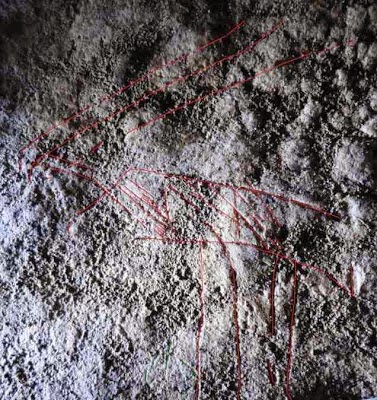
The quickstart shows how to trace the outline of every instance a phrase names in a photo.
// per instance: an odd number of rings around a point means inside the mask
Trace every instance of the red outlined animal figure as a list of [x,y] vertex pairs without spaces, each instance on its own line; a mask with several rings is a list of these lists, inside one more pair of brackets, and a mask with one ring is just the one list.
[[[196,346],[196,374],[195,399],[200,399],[201,379],[201,342],[205,321],[205,277],[203,257],[203,246],[210,246],[220,251],[228,265],[232,299],[232,317],[234,333],[235,360],[236,366],[237,399],[241,399],[243,375],[238,305],[239,300],[237,272],[229,248],[235,246],[251,248],[257,253],[272,259],[273,265],[270,275],[270,292],[269,333],[273,338],[276,334],[275,291],[277,275],[283,267],[291,269],[293,286],[290,305],[289,341],[287,347],[287,358],[283,390],[288,399],[293,399],[291,392],[291,377],[293,358],[297,295],[300,272],[309,270],[321,275],[346,295],[354,298],[353,276],[352,269],[350,282],[346,284],[325,269],[314,264],[295,258],[287,253],[278,237],[278,232],[282,224],[273,208],[273,204],[280,207],[291,206],[299,207],[320,217],[337,221],[340,217],[317,206],[283,195],[256,188],[249,184],[239,186],[228,183],[211,181],[190,176],[147,169],[130,168],[122,173],[110,189],[105,191],[88,205],[77,211],[76,216],[68,225],[78,222],[88,212],[107,198],[114,202],[132,218],[136,218],[145,235],[137,240],[157,241],[170,246],[196,246],[198,250],[199,302],[199,312]],[[186,218],[197,228],[193,234],[182,234],[182,221],[177,225],[171,206],[187,209]],[[272,386],[276,383],[275,370],[271,360],[267,360],[267,372]],[[54,174],[67,174],[69,171],[56,168],[50,168]],[[151,193],[152,188],[159,188],[155,193]],[[79,174],[83,180],[85,175]]]
[[[230,250],[232,246],[247,247],[274,260],[271,273],[269,334],[274,337],[276,331],[275,314],[275,287],[277,274],[282,267],[291,268],[293,287],[290,304],[290,319],[284,389],[287,398],[291,400],[291,377],[293,357],[293,343],[299,275],[302,270],[311,270],[323,276],[347,295],[354,296],[352,273],[349,287],[323,268],[293,257],[285,251],[276,234],[282,223],[274,211],[271,202],[300,207],[325,218],[338,219],[337,215],[305,202],[255,188],[248,184],[237,186],[229,183],[209,181],[200,178],[149,169],[127,169],[113,183],[107,184],[97,179],[95,168],[90,165],[90,156],[101,150],[106,138],[102,136],[95,140],[97,144],[88,149],[88,160],[73,160],[61,153],[64,149],[75,144],[85,135],[95,135],[98,128],[116,117],[133,111],[158,94],[164,92],[174,85],[180,85],[199,75],[208,73],[221,64],[232,62],[253,51],[283,25],[281,21],[239,50],[208,63],[203,67],[177,77],[151,90],[146,91],[134,100],[89,123],[83,121],[83,117],[89,114],[94,107],[91,103],[59,123],[53,125],[21,148],[19,167],[21,172],[27,158],[27,174],[30,183],[36,168],[43,170],[48,177],[59,175],[70,175],[97,187],[100,192],[99,197],[77,212],[75,218],[67,223],[68,231],[73,223],[78,223],[80,218],[104,199],[110,200],[138,222],[146,233],[141,240],[156,240],[171,246],[197,245],[200,284],[199,297],[200,310],[196,343],[196,373],[195,398],[199,400],[201,387],[201,340],[205,325],[205,282],[203,250],[206,245],[220,250],[229,267],[229,277],[232,294],[232,310],[236,371],[236,398],[241,399],[243,381],[241,343],[238,309],[238,276]],[[336,43],[318,51],[304,52],[273,64],[243,79],[209,91],[200,96],[187,100],[126,130],[128,134],[136,133],[184,109],[252,81],[275,70],[307,59],[312,56],[320,56],[343,45]],[[222,42],[246,25],[243,20],[223,35],[198,47],[191,53],[181,55],[154,68],[112,93],[101,98],[98,105],[110,103],[114,98],[142,82],[148,80],[160,70],[185,63],[188,59],[204,53],[212,46]],[[173,202],[188,210],[191,221],[197,228],[196,235],[181,235],[169,205]],[[59,127],[67,127],[71,121],[82,122],[81,126],[62,139],[52,138]],[[267,359],[267,371],[271,384],[276,384],[274,364]],[[159,180],[161,184],[159,193],[151,193],[148,179]],[[46,150],[38,152],[38,147],[49,140],[53,143]],[[228,229],[219,226],[219,221],[228,223]],[[213,222],[208,221],[205,213],[211,213]],[[354,41],[348,41],[344,45],[353,45]]]

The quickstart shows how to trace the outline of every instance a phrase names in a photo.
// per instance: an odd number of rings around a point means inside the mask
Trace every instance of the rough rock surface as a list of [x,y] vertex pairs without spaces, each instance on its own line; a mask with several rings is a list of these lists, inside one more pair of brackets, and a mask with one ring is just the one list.
[[[277,399],[290,398],[286,391],[290,335],[292,340],[292,366],[288,386],[294,400],[356,400],[377,397],[376,173],[377,169],[377,4],[373,1],[342,1],[158,0],[89,0],[0,0],[0,288],[1,310],[0,343],[0,399],[54,399],[177,399],[198,398],[197,344],[201,313],[200,295],[203,281],[204,321],[200,338],[201,399],[237,399]],[[64,161],[76,159],[91,167],[97,180],[107,187],[127,168],[151,169],[235,185],[248,185],[308,203],[341,216],[340,220],[326,218],[307,208],[279,201],[269,202],[282,226],[274,231],[290,258],[312,263],[336,277],[350,291],[342,290],[323,274],[299,267],[294,332],[291,336],[294,263],[282,260],[275,280],[276,336],[269,336],[270,285],[273,260],[266,253],[229,245],[229,260],[218,245],[182,245],[141,239],[154,234],[137,221],[146,213],[130,204],[132,216],[108,197],[72,221],[74,214],[105,192],[92,180],[81,178],[86,172]],[[233,229],[213,206],[232,211],[203,185],[198,195],[208,196],[212,209],[196,198],[201,214],[170,192],[169,200],[176,227],[182,237],[211,240],[217,239],[207,227],[216,225],[225,236]],[[27,175],[37,155],[48,151],[74,132],[168,82],[243,48],[283,19],[284,23],[249,52],[169,87],[108,120],[52,153],[33,169],[29,183]],[[245,84],[204,99],[132,133],[131,129],[184,102],[303,54],[307,57],[263,74]],[[101,99],[165,61],[171,60],[221,36],[241,20],[246,22],[237,32],[178,63],[165,68],[102,104]],[[20,150],[48,128],[91,103],[91,110],[57,128],[20,154]],[[239,324],[242,384],[237,379],[235,324]],[[164,180],[151,175],[143,182],[153,194],[159,193]],[[234,319],[234,286],[237,290],[238,321]],[[277,383],[272,386],[267,366],[268,359]],[[238,285],[232,284],[231,257]],[[126,203],[126,198],[113,190],[114,195]],[[200,275],[200,253],[205,271]]]

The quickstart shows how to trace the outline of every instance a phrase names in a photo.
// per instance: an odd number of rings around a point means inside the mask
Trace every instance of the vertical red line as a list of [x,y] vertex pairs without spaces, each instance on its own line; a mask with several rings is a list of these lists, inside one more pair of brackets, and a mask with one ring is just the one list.
[[170,222],[171,222],[169,209],[168,196],[167,189],[168,188],[164,187],[164,193],[163,191],[164,197],[164,201],[165,211],[167,216],[167,220]]
[[286,380],[284,388],[285,395],[289,400],[293,399],[290,390],[290,383],[292,367],[293,351],[293,340],[295,324],[295,313],[297,298],[298,281],[297,276],[297,262],[293,261],[294,270],[293,279],[293,289],[291,305],[291,314],[289,336],[288,354],[287,361],[286,376]]
[[350,296],[354,298],[355,297],[354,280],[354,270],[353,266],[351,266],[349,272],[349,286]]
[[279,263],[279,258],[277,257],[276,256],[274,266],[272,272],[271,280],[270,297],[270,335],[273,336],[276,334],[275,325],[275,319],[276,321],[275,312],[275,295],[276,279],[277,271]]
[[272,386],[274,386],[276,383],[276,379],[274,371],[274,367],[271,361],[269,359],[267,362],[267,368],[269,380]]
[[199,400],[200,396],[201,388],[201,356],[200,351],[202,334],[203,330],[204,322],[204,275],[203,252],[203,245],[201,242],[199,249],[199,294],[200,312],[198,322],[198,328],[196,342],[196,373],[195,396],[195,400]]
[[236,235],[239,239],[240,237],[240,224],[238,212],[236,211],[237,209],[237,199],[235,191],[233,191],[233,192],[234,209],[233,210],[234,218],[236,221]]
[[227,255],[230,265],[230,278],[233,291],[233,317],[235,328],[235,342],[236,346],[237,366],[237,400],[241,400],[242,380],[241,357],[240,334],[239,320],[238,311],[238,291],[237,274],[232,261],[229,254]]

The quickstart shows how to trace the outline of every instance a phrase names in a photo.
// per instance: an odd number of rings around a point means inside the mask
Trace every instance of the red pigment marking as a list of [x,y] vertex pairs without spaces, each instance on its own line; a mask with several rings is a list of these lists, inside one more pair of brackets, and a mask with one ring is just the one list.
[[[310,210],[316,212],[320,213],[329,218],[332,218],[338,220],[340,219],[340,216],[326,211],[320,208],[304,202],[294,199],[286,197],[285,196],[273,193],[260,189],[255,189],[251,184],[249,188],[245,188],[251,190],[251,192],[257,195],[263,195],[277,199],[287,203],[291,203]],[[274,222],[279,228],[281,225],[272,211],[270,207],[266,203],[266,209],[269,214]]]
[[288,399],[292,399],[290,388],[291,373],[292,369],[293,349],[293,342],[295,323],[295,312],[297,300],[298,281],[297,276],[297,264],[295,261],[293,264],[294,268],[293,281],[293,291],[291,305],[291,316],[289,334],[288,356],[286,372],[286,379],[284,389],[286,395]]
[[349,286],[350,296],[354,298],[355,297],[354,282],[354,270],[353,266],[351,266],[349,272]]
[[198,328],[196,342],[196,374],[195,395],[195,399],[199,400],[200,396],[201,386],[201,355],[200,351],[202,334],[203,330],[204,322],[204,314],[205,310],[204,305],[204,276],[203,253],[203,245],[200,243],[199,252],[199,296],[200,312],[198,322]]
[[[95,207],[98,204],[107,196],[107,192],[103,192],[99,197],[94,200],[88,205],[81,209],[77,211],[76,212],[76,217],[80,216],[81,215]],[[130,170],[125,170],[111,186],[109,190],[110,193],[127,175],[129,171]],[[68,223],[70,224],[68,225],[72,225],[73,221],[73,218],[72,221]]]
[[157,234],[162,237],[164,237],[166,233],[166,230],[164,226],[159,226],[155,227],[155,230],[156,234]]
[[[218,42],[223,40],[238,30],[247,23],[245,21],[241,21],[241,22],[235,25],[232,29],[222,36],[209,42],[208,43],[197,48],[192,52],[187,54],[183,54],[175,59],[162,64],[161,65],[150,70],[143,76],[136,80],[131,82],[132,86],[143,81],[149,77],[149,76],[154,74],[164,68],[176,65],[176,64],[187,60],[191,56],[197,53],[201,52],[206,48],[215,44]],[[128,89],[131,85],[126,85],[115,92],[109,97],[104,97],[105,100],[112,98]]]
[[[277,267],[279,260],[286,260],[293,264],[295,269],[294,276],[294,290],[291,308],[291,315],[290,334],[288,353],[288,360],[286,374],[286,383],[283,389],[288,399],[292,398],[289,386],[292,367],[293,353],[293,341],[295,322],[295,307],[297,303],[297,271],[298,267],[307,268],[312,269],[325,276],[343,290],[349,293],[349,290],[343,285],[331,274],[315,266],[300,262],[289,257],[277,251],[273,251],[269,248],[262,248],[253,244],[236,241],[224,242],[213,226],[205,222],[202,222],[214,233],[216,240],[209,241],[180,239],[170,240],[161,239],[164,243],[173,244],[194,244],[215,243],[220,245],[224,253],[230,264],[230,277],[232,285],[233,295],[233,317],[236,330],[235,336],[237,357],[237,388],[242,387],[242,377],[240,365],[241,360],[239,326],[237,330],[238,320],[238,308],[237,304],[238,300],[237,276],[229,253],[226,246],[228,244],[249,246],[265,254],[274,256],[276,263],[273,274],[270,297],[271,301],[271,332],[275,332],[275,324],[274,320],[275,316],[274,301],[274,288],[277,271]],[[203,210],[198,207],[188,199],[172,185],[169,185],[168,190],[175,193],[188,205],[198,213]],[[145,169],[143,172],[160,175],[166,178],[180,178],[183,182],[188,183],[189,178],[181,175],[162,173]],[[202,199],[201,193],[195,192],[196,188],[191,183],[187,184],[193,189],[190,193],[191,196]],[[281,244],[271,239],[275,246],[283,251]],[[142,238],[145,240],[159,240],[155,238]],[[201,183],[201,180],[195,180],[191,179],[192,182]],[[160,230],[156,229],[162,237],[164,232]],[[241,391],[237,389],[237,398],[239,398]],[[297,202],[301,206],[305,206],[307,203]],[[164,197],[167,198],[167,191],[166,188]],[[312,210],[314,208],[309,205],[308,209]],[[218,184],[214,183],[217,189]],[[223,188],[225,184],[220,184]],[[243,187],[238,190],[244,190]],[[237,208],[233,203],[233,207]]]
[[168,190],[173,192],[177,194],[184,202],[192,208],[198,213],[200,213],[202,210],[192,202],[183,194],[173,186],[172,185],[168,185]]
[[98,152],[99,149],[103,146],[104,142],[102,141],[101,141],[90,149],[89,153],[93,154]]
[[[244,222],[245,226],[249,228],[255,237],[257,241],[261,242],[262,246],[264,246],[264,242],[260,235],[256,232],[255,228],[251,225],[247,218],[248,215],[255,222],[257,226],[263,230],[259,222],[254,216],[253,214],[249,213],[245,216],[242,214],[240,210],[225,197],[221,195],[217,188],[217,193],[219,197],[220,197],[226,202],[230,205],[233,210],[237,215],[238,221],[238,223],[241,218]],[[240,197],[238,193],[236,191],[236,200],[238,195],[239,198]]]
[[[241,354],[240,333],[239,321],[238,312],[238,291],[237,274],[228,250],[224,242],[214,229],[212,231],[216,237],[218,242],[221,246],[225,256],[228,260],[230,268],[229,273],[232,289],[232,293],[233,301],[232,299],[233,309],[233,322],[235,330],[235,342],[237,362],[236,369],[237,367],[237,400],[241,400],[242,382]],[[212,226],[204,221],[204,224],[211,227]]]
[[269,380],[272,386],[275,386],[276,382],[276,378],[274,370],[274,367],[271,361],[269,359],[267,362],[267,368]]
[[[128,181],[132,183],[132,184],[143,192],[147,197],[149,196],[151,202],[153,202],[153,200],[151,198],[153,197],[152,193],[147,190],[144,186],[137,182],[128,178]],[[133,169],[130,169],[130,173],[132,170]]]
[[[165,68],[187,60],[191,56],[204,50],[208,47],[213,45],[220,41],[222,41],[245,25],[246,21],[242,21],[237,24],[229,31],[223,35],[205,44],[200,46],[190,53],[182,55],[173,60],[168,61],[147,71],[143,76],[135,80],[131,81],[126,85],[116,90],[116,91],[101,98],[99,105],[113,98],[129,89],[133,86],[147,79],[152,76],[157,72]],[[23,155],[28,149],[32,147],[38,142],[48,136],[53,131],[59,127],[67,125],[71,121],[79,117],[86,112],[93,108],[94,104],[90,104],[86,106],[62,121],[49,127],[45,132],[31,140],[29,143],[20,150],[21,156],[19,160],[19,169],[21,172],[22,166],[22,161]]]
[[233,202],[235,207],[233,210],[234,220],[235,218],[236,224],[236,235],[239,239],[240,237],[241,230],[240,225],[239,216],[237,210],[236,212],[237,206],[237,198],[236,193],[237,192],[233,191]]
[[[94,200],[88,205],[81,209],[77,211],[76,212],[76,216],[79,216],[83,214],[93,208],[98,204],[107,196],[107,192],[103,192],[99,197]],[[130,170],[124,170],[120,175],[116,181],[110,186],[109,192],[111,193],[111,192],[127,175],[129,171]],[[74,222],[70,222],[71,225]]]
[[131,183],[141,191],[143,192],[141,199],[160,216],[168,221],[169,221],[168,215],[166,215],[161,211],[156,203],[151,197],[153,197],[153,195],[149,192],[141,185],[134,181],[128,178],[128,181]]
[[[344,290],[344,285],[343,285],[339,282],[330,274],[314,266],[308,266],[311,268],[324,275],[330,280],[334,282],[337,286]],[[84,212],[93,207],[101,200],[106,196],[102,195],[88,206],[84,209],[77,213],[78,215],[83,212]],[[167,177],[179,177],[179,176],[175,174],[171,174],[161,173],[157,171],[145,170],[141,172],[146,172],[153,173]],[[208,186],[224,187],[228,186],[229,188],[229,185],[221,184],[213,184]],[[205,184],[211,183],[211,182],[200,180],[194,178],[190,179],[195,182],[201,181],[207,183]],[[137,169],[129,169],[122,175],[124,175],[133,170],[139,170]],[[186,182],[189,177],[185,177],[185,182]],[[280,258],[282,258],[280,253]],[[244,188],[239,188],[242,189]],[[255,188],[254,191],[255,193]]]
[[234,32],[239,29],[247,23],[244,21],[242,21],[236,25],[226,34],[207,43],[197,48],[197,51],[200,52],[204,51],[207,47],[211,46],[221,41],[222,41]]
[[170,216],[168,200],[168,195],[166,187],[165,186],[163,191],[164,199],[165,211],[167,215],[167,217],[169,222],[171,221]]
[[50,157],[62,163],[69,165],[73,167],[77,167],[86,170],[91,170],[93,171],[94,169],[78,161],[71,161],[62,157],[51,155]]
[[270,334],[271,336],[275,336],[276,332],[275,325],[276,325],[275,306],[275,291],[276,281],[277,271],[279,263],[279,258],[275,258],[275,262],[273,267],[271,279],[270,298]]
[[[203,73],[221,64],[226,61],[230,61],[241,56],[247,52],[251,51],[263,40],[280,27],[282,23],[280,23],[271,29],[263,34],[257,39],[241,50],[224,57],[202,68],[200,68],[184,76],[181,76],[152,91],[148,91],[133,102],[117,110],[103,118],[74,132],[72,135],[67,138],[60,144],[52,148],[52,149],[37,156],[32,163],[32,170],[42,163],[43,159],[48,158],[50,154],[56,151],[67,144],[81,137],[84,133],[97,128],[99,125],[112,119],[117,115],[126,111],[136,106],[140,103],[164,91],[171,86],[177,83],[183,82],[192,77]],[[130,134],[134,128],[127,131]]]
[[289,389],[285,386],[284,387],[284,393],[288,399],[289,400],[294,400]]

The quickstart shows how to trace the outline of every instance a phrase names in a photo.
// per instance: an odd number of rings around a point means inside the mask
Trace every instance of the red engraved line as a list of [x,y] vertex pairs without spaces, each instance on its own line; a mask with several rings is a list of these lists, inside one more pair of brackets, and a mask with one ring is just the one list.
[[293,349],[293,345],[295,322],[295,312],[297,300],[298,283],[297,274],[297,263],[293,262],[294,269],[293,280],[293,291],[291,305],[291,317],[289,335],[288,356],[286,372],[286,378],[285,382],[284,391],[288,399],[292,399],[290,388],[291,375],[292,369]]
[[184,195],[179,191],[172,185],[171,184],[167,186],[168,190],[173,192],[177,194],[185,203],[194,209],[195,209],[196,212],[199,213],[202,211],[200,207],[197,206]]
[[354,298],[355,297],[354,280],[354,270],[353,266],[351,266],[349,272],[349,286],[350,296]]
[[[227,248],[226,253],[230,266],[230,277],[233,293],[233,320],[235,328],[235,339],[237,362],[237,400],[241,400],[242,380],[241,355],[240,334],[239,320],[238,313],[238,291],[237,274]],[[221,247],[225,246],[223,243]],[[224,247],[222,251],[225,251]]]
[[[115,182],[111,185],[109,190],[105,192],[105,191],[98,197],[95,199],[88,205],[81,209],[77,211],[76,212],[76,217],[77,217],[92,209],[93,208],[103,200],[108,194],[111,195],[111,191],[126,177],[130,170],[128,169],[123,171]],[[73,222],[73,218],[72,221],[69,222],[69,226],[71,226]]]
[[89,153],[93,154],[98,152],[101,147],[102,147],[104,143],[105,142],[101,141],[90,149]]
[[204,51],[207,47],[211,46],[221,41],[222,41],[234,32],[238,30],[247,23],[245,21],[241,21],[241,22],[234,26],[229,32],[224,35],[209,42],[203,45],[198,47],[195,52],[200,52]]
[[274,371],[274,367],[271,361],[269,359],[267,362],[267,368],[269,380],[272,386],[275,386],[276,382],[276,377]]
[[299,205],[299,206],[307,208],[313,211],[319,212],[328,217],[331,218],[339,219],[340,217],[337,215],[336,215],[329,213],[326,212],[321,209],[314,206],[312,206],[297,200],[292,199],[289,201],[293,204]]
[[275,293],[276,281],[277,271],[279,263],[279,258],[277,257],[276,256],[272,272],[271,280],[270,297],[270,334],[271,336],[275,336],[276,332],[276,327],[275,329],[276,324],[275,305]]
[[200,312],[198,322],[198,328],[196,340],[196,374],[195,395],[195,399],[199,400],[200,396],[201,388],[201,352],[200,350],[201,346],[201,342],[203,331],[205,313],[204,296],[204,275],[203,252],[203,246],[204,245],[200,244],[199,249],[199,294]]
[[[243,187],[243,189],[248,190],[257,195],[263,195],[277,199],[287,203],[291,203],[310,210],[321,214],[327,217],[339,220],[341,216],[326,211],[326,210],[320,208],[304,202],[286,197],[285,196],[273,193],[261,189],[257,189],[252,186],[249,187]],[[271,215],[275,223],[280,227],[282,225],[278,221],[273,215],[272,210],[269,208],[272,214]]]
[[155,231],[159,236],[164,237],[166,233],[166,230],[164,226],[158,225],[155,227]]
[[[270,30],[264,33],[256,40],[241,50],[237,52],[224,57],[202,68],[200,68],[184,76],[181,76],[173,80],[154,90],[149,91],[145,93],[133,102],[117,110],[103,118],[74,132],[71,136],[67,137],[63,142],[49,150],[37,156],[32,163],[32,170],[42,163],[43,159],[48,158],[50,154],[55,152],[69,143],[77,139],[87,132],[94,128],[96,129],[99,125],[112,119],[117,115],[126,111],[134,107],[159,93],[163,92],[168,88],[176,83],[183,82],[192,77],[203,73],[226,61],[230,61],[241,56],[247,52],[252,51],[260,42],[266,38],[279,27],[282,25],[280,23]],[[126,132],[131,133],[134,127]]]
[[282,246],[279,241],[278,241],[272,237],[268,237],[268,241],[275,247],[279,250],[281,251],[285,251],[284,250]]
[[159,208],[156,202],[152,199],[153,195],[148,191],[140,184],[135,181],[128,178],[128,181],[133,184],[136,188],[143,192],[141,198],[142,200],[160,216],[164,219],[169,220],[168,216],[163,213]]
[[283,227],[282,226],[280,222],[278,220],[276,216],[272,210],[269,206],[269,205],[265,203],[264,206],[265,210],[266,208],[267,213],[270,217],[272,222],[279,228]]
[[[260,222],[265,219],[263,218],[258,215],[254,213],[248,212],[247,215],[248,217],[249,215],[262,231],[266,231],[266,227]],[[239,191],[236,191],[236,197],[240,198],[248,207],[252,207],[250,203],[244,196],[239,193]]]
[[22,167],[23,155],[28,149],[32,147],[38,142],[48,136],[53,131],[59,127],[67,125],[69,122],[85,113],[87,111],[91,108],[91,106],[87,106],[82,109],[76,112],[76,113],[60,122],[57,124],[51,126],[44,132],[33,139],[26,145],[20,149],[19,166],[19,170],[21,173]]
[[167,217],[169,221],[170,222],[171,222],[170,215],[168,199],[168,194],[167,189],[165,186],[163,192],[164,197],[165,209],[166,215],[167,213]]
[[[193,182],[196,182],[207,185],[214,188],[219,188],[223,187],[228,188],[235,190],[243,190],[248,191],[255,194],[257,190],[253,188],[238,187],[231,185],[217,182],[213,182],[206,180],[184,176],[178,174],[166,173],[158,171],[147,169],[141,169],[133,168],[122,172],[117,182],[120,182],[128,172],[133,171],[139,172],[148,173],[159,175],[167,178],[174,177],[182,178],[183,177],[185,181],[190,180]],[[96,199],[91,203],[83,209],[77,212],[76,215],[79,215],[89,210],[98,204],[107,195],[104,193]],[[263,194],[274,197],[278,197],[281,199],[291,200],[282,196],[274,194],[269,192],[263,191]],[[334,278],[329,274],[328,279],[332,280],[340,287],[344,290],[344,286],[342,285]],[[321,273],[326,274],[323,270]],[[113,187],[117,184],[113,184],[112,187]],[[300,205],[302,204],[307,205],[301,202]]]
[[[311,269],[314,270],[323,275],[330,281],[331,281],[337,286],[349,295],[349,291],[347,287],[341,283],[330,273],[314,265],[309,264],[305,263],[299,263],[300,266],[307,269]],[[289,258],[288,261],[291,261]]]
[[[247,23],[242,21],[237,24],[229,31],[220,37],[196,48],[192,53],[182,55],[173,60],[168,61],[147,71],[144,75],[137,79],[129,82],[128,84],[101,98],[99,105],[111,99],[135,85],[147,79],[159,71],[165,68],[184,61],[190,56],[201,52],[208,47],[213,45],[223,40],[238,30]],[[89,104],[69,117],[58,123],[51,126],[44,132],[30,141],[27,145],[20,149],[20,153],[22,154],[35,144],[49,135],[53,131],[60,126],[64,126],[81,115],[93,108],[94,104]],[[22,156],[19,161],[19,167],[21,172],[22,164]]]
[[245,21],[241,21],[241,22],[235,25],[232,29],[222,36],[196,48],[193,52],[187,54],[183,54],[175,59],[171,61],[169,61],[149,70],[146,74],[127,85],[119,89],[111,95],[103,98],[104,101],[112,98],[125,91],[132,86],[145,80],[150,76],[163,69],[167,67],[173,66],[181,62],[185,61],[191,56],[204,50],[208,47],[213,45],[225,39],[245,25],[246,23]]
[[[147,190],[144,186],[137,182],[129,178],[128,179],[129,183],[130,182],[139,189],[147,196],[153,197],[152,193]],[[134,170],[135,169],[130,169],[130,172]],[[153,201],[152,199],[149,200]]]
[[88,166],[77,161],[71,161],[59,156],[51,155],[50,157],[60,162],[68,165],[86,170],[90,170],[94,171],[94,169]]
[[236,191],[233,190],[233,202],[235,206],[235,208],[233,211],[234,218],[236,221],[236,235],[239,239],[240,237],[241,230],[239,216],[237,211],[237,200]]

